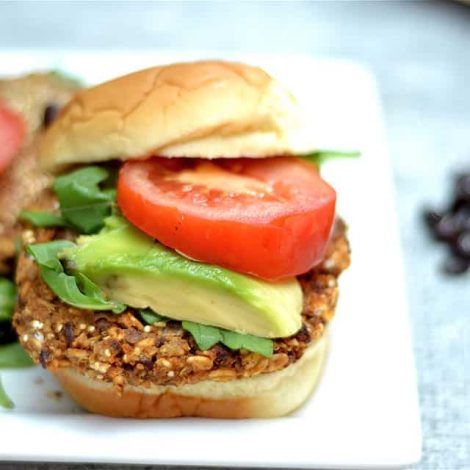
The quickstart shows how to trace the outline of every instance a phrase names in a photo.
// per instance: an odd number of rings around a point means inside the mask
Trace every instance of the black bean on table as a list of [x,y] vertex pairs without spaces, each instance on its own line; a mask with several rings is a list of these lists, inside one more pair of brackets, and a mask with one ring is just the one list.
[[468,210],[470,202],[462,198],[458,197],[459,198],[455,198],[450,208],[450,212],[454,214],[459,212],[463,210],[463,211]]
[[466,231],[461,234],[458,238],[455,244],[455,251],[457,255],[470,260],[470,231]]
[[434,235],[438,240],[445,241],[453,241],[458,237],[459,233],[459,227],[456,218],[451,215],[444,215],[440,221],[435,225],[434,230]]
[[459,199],[464,200],[468,202],[470,202],[470,173],[466,174],[461,174],[457,176],[456,185],[456,197]]
[[456,176],[452,193],[453,198],[448,205],[446,210],[441,211],[426,209],[423,214],[424,221],[429,229],[432,235],[437,241],[447,244],[451,254],[445,261],[443,265],[443,271],[451,275],[462,274],[470,270],[470,173],[461,173]]
[[460,257],[448,257],[445,261],[443,265],[443,270],[446,274],[455,275],[466,273],[469,268],[470,263],[466,260]]
[[424,213],[424,220],[428,226],[428,227],[432,229],[433,228],[439,223],[442,218],[442,213],[432,210],[427,209]]
[[470,231],[470,203],[469,203],[455,212],[454,216],[456,220],[456,223],[460,232]]

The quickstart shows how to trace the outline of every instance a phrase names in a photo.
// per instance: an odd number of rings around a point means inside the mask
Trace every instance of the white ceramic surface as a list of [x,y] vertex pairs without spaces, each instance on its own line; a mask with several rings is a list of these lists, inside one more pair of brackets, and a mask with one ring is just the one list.
[[[236,421],[189,419],[153,421],[116,420],[84,414],[64,397],[56,398],[52,392],[60,389],[43,370],[36,369],[2,373],[5,386],[17,405],[14,411],[0,411],[0,460],[137,463],[277,467],[368,468],[404,466],[420,460],[421,438],[418,403],[392,183],[382,118],[375,82],[369,72],[356,64],[342,61],[316,60],[298,56],[232,56],[263,65],[291,88],[308,113],[313,135],[321,148],[356,148],[362,150],[362,158],[325,164],[324,175],[338,190],[338,210],[348,222],[353,255],[352,267],[341,277],[340,303],[331,330],[331,346],[326,370],[313,398],[292,416],[273,420]],[[82,53],[76,52],[0,51],[0,74],[15,74],[39,68],[56,67],[73,73],[92,83],[147,65],[175,60],[218,55],[147,52]]]

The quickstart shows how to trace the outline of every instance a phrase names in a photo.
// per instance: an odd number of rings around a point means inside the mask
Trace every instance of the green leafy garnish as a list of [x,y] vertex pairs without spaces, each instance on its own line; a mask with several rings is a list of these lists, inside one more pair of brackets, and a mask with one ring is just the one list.
[[[182,321],[182,328],[187,331],[192,335],[198,346],[203,351],[208,350],[216,344],[220,342],[224,344],[232,350],[246,349],[250,351],[258,353],[267,357],[271,357],[273,353],[273,343],[270,339],[258,337],[246,334],[242,334],[211,326],[201,324],[189,321]],[[138,310],[144,322],[149,325],[169,321],[170,319],[155,312],[150,309]]]
[[75,276],[71,275],[65,273],[64,268],[59,258],[59,253],[65,249],[75,246],[71,241],[64,240],[45,243],[28,245],[27,249],[28,253],[33,256],[40,268],[42,278],[55,294],[63,301],[68,304],[78,308],[94,310],[111,310],[115,313],[122,313],[126,308],[125,304],[111,300],[107,300],[99,287],[87,277],[80,273]]
[[223,338],[220,329],[215,327],[192,322],[188,321],[182,321],[182,327],[192,335],[197,344],[200,349],[204,351],[209,349],[219,342],[221,342]]
[[19,216],[21,220],[28,222],[37,227],[62,227],[68,225],[62,216],[51,213],[42,211],[22,211]]
[[104,189],[100,187],[100,183],[104,183],[109,178],[109,172],[105,169],[94,165],[89,167],[83,168],[57,178],[54,183],[54,189],[59,200],[62,217],[67,222],[74,228],[81,233],[89,234],[97,231],[103,227],[105,218],[110,215],[114,204],[116,194],[114,189]]
[[267,357],[271,357],[273,353],[273,343],[271,339],[258,337],[251,335],[237,333],[232,331],[222,330],[223,338],[222,342],[228,347],[233,350],[246,349],[263,355]]
[[2,277],[0,277],[0,321],[7,321],[11,319],[14,310],[16,298],[16,291],[14,283],[10,280]]
[[191,333],[199,348],[204,351],[213,347],[216,343],[221,342],[229,348],[233,350],[246,349],[250,351],[255,352],[267,357],[271,357],[273,353],[273,340],[246,334],[242,334],[211,326],[204,325],[187,321],[182,321],[182,328]]
[[67,83],[70,88],[80,88],[84,86],[84,81],[80,78],[74,75],[64,71],[58,69],[50,71],[50,75],[55,76],[64,82]]
[[116,178],[116,172],[113,168],[109,170],[101,167],[89,166],[56,178],[53,187],[60,204],[61,215],[43,211],[22,211],[20,215],[21,219],[28,222],[37,227],[61,227],[68,226],[82,233],[88,234],[96,232],[103,227],[105,218],[111,214],[115,205],[116,191],[114,187]]
[[14,408],[14,404],[7,394],[4,388],[0,376],[0,407],[2,407],[6,409],[12,409]]
[[318,166],[319,166],[328,160],[339,158],[356,158],[360,156],[360,151],[346,151],[324,150],[318,150],[308,154],[302,155],[301,158],[302,158]]
[[33,361],[31,359],[18,342],[16,342],[1,346],[0,347],[0,368],[11,368],[28,367],[34,365]]
[[141,309],[140,311],[139,309],[139,314],[146,324],[151,325],[156,323],[160,323],[167,322],[168,318],[161,315],[157,313],[150,309]]

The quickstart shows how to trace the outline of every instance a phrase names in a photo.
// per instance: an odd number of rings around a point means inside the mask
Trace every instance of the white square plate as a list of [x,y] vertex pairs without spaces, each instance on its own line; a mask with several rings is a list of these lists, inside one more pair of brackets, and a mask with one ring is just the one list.
[[[421,441],[417,393],[391,175],[376,84],[370,73],[356,64],[344,61],[316,60],[298,56],[231,56],[262,65],[288,85],[307,110],[319,148],[356,148],[362,151],[362,158],[325,164],[325,176],[337,188],[340,212],[349,224],[353,258],[352,266],[341,278],[340,300],[331,331],[330,353],[325,373],[312,399],[293,415],[282,419],[241,421],[189,419],[150,421],[119,420],[84,414],[65,398],[50,398],[58,387],[40,368],[2,373],[5,385],[17,405],[13,411],[0,411],[0,460],[90,462],[236,466],[345,468],[350,467],[399,467],[419,461]],[[218,55],[147,52],[142,51],[86,53],[67,51],[0,51],[0,74],[17,74],[37,69],[58,68],[77,75],[91,84],[144,66],[177,60]]]

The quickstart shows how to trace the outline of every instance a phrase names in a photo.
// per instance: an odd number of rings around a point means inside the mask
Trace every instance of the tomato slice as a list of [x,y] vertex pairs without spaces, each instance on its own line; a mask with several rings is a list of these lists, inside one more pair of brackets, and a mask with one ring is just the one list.
[[125,217],[138,228],[170,247],[190,258],[217,265],[270,280],[275,280],[304,273],[323,259],[334,219],[336,194],[333,188],[323,181],[313,165],[293,157],[223,159],[209,161],[200,159],[155,157],[147,160],[126,162],[120,172],[118,183],[118,203]]
[[18,153],[24,138],[25,132],[25,126],[21,116],[10,109],[7,106],[0,102],[0,174],[6,169],[11,161]]

